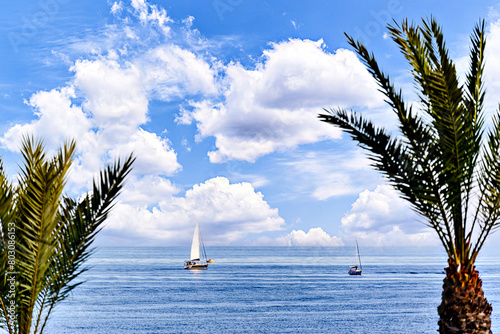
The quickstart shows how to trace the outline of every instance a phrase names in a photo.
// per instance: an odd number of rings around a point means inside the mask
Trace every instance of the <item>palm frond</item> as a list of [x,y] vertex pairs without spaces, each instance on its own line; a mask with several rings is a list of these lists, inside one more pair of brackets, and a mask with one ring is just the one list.
[[[474,131],[476,132],[475,137],[478,138],[476,143],[477,147],[481,147],[480,139],[483,138],[484,117],[483,114],[484,95],[485,95],[483,82],[484,64],[484,53],[486,42],[484,30],[485,28],[485,22],[483,19],[475,28],[471,38],[472,47],[470,49],[469,71],[466,77],[464,100],[465,108],[469,111],[468,115],[473,115],[474,119],[468,119],[469,123],[476,124]],[[467,239],[469,243],[477,222],[478,214],[481,210],[477,210],[472,223]],[[481,207],[482,195],[480,191],[479,207]],[[489,176],[484,174],[479,178],[483,180]],[[477,166],[477,155],[476,160],[471,163]],[[493,139],[490,134],[490,141]]]
[[[480,194],[477,213],[474,220],[474,225],[477,221],[480,227],[480,234],[476,245],[473,251],[475,254],[479,252],[488,236],[491,232],[500,226],[500,117],[498,114],[493,117],[493,126],[487,136],[488,140],[484,152],[478,179],[478,184]],[[469,241],[472,236],[473,230],[471,230],[468,237]]]
[[469,193],[472,186],[475,163],[479,152],[480,130],[481,125],[474,109],[465,108],[466,104],[463,98],[463,92],[459,83],[455,67],[448,55],[441,30],[433,18],[429,22],[425,22],[421,28],[407,28],[405,25],[401,31],[393,26],[391,32],[407,58],[413,66],[413,72],[416,82],[421,88],[421,103],[427,107],[423,110],[432,118],[432,123],[437,132],[441,164],[435,165],[441,169],[440,174],[444,187],[443,192],[454,222],[455,239],[463,253],[465,245],[461,242],[465,237],[467,215],[462,215],[468,205]]
[[411,203],[414,210],[428,218],[428,225],[436,231],[447,252],[451,255],[454,248],[453,241],[450,236],[450,225],[448,221],[442,218],[444,209],[442,205],[442,200],[439,193],[436,189],[436,181],[429,168],[414,168],[416,161],[420,161],[419,165],[425,167],[425,155],[421,156],[414,155],[409,148],[397,140],[393,139],[382,128],[377,128],[371,123],[355,112],[348,113],[343,109],[326,111],[329,114],[320,114],[319,118],[324,121],[338,126],[351,135],[354,140],[358,142],[360,146],[370,152],[368,156],[373,162],[373,166],[384,174],[395,188],[400,191],[403,197]]
[[[442,31],[433,17],[419,25],[409,24],[407,20],[389,25],[390,34],[409,64],[415,81],[421,109],[415,114],[404,103],[401,91],[396,90],[388,77],[380,69],[373,55],[368,52],[365,47],[348,36],[349,43],[354,47],[387,98],[388,103],[398,116],[401,139],[396,139],[354,112],[348,113],[342,110],[330,111],[329,115],[321,114],[320,118],[341,128],[363,147],[374,162],[373,166],[385,175],[391,183],[421,216],[425,217],[428,225],[434,229],[448,254],[448,264],[439,314],[440,333],[455,329],[489,331],[491,306],[484,298],[479,277],[474,267],[475,260],[490,233],[500,227],[500,109],[493,119],[493,126],[484,142],[484,119],[483,112],[484,94],[483,81],[485,41],[483,20],[477,25],[471,37],[470,66],[464,85],[460,84],[455,66],[448,53]],[[475,215],[468,212],[475,203],[476,195],[478,200]],[[468,226],[468,220],[472,217],[472,224]]]
[[[496,161],[499,143],[495,141],[495,136],[500,136],[500,131],[490,134],[490,142],[487,154],[481,151],[484,121],[483,110],[484,92],[482,79],[484,67],[484,20],[477,25],[471,38],[470,67],[464,86],[460,84],[455,65],[449,56],[442,30],[432,16],[419,26],[404,20],[401,24],[393,23],[388,26],[390,34],[409,64],[418,90],[421,108],[416,114],[404,101],[401,90],[396,90],[390,79],[380,68],[373,54],[363,45],[347,35],[349,44],[354,48],[379,86],[379,90],[386,96],[386,101],[398,116],[401,139],[396,140],[383,131],[353,112],[349,114],[344,111],[330,111],[328,115],[320,114],[321,120],[337,125],[350,134],[360,145],[368,151],[374,167],[386,175],[393,186],[400,191],[403,197],[411,202],[415,211],[427,218],[428,225],[435,229],[450,257],[461,263],[470,256],[470,238],[476,225],[480,225],[482,235],[477,245],[481,245],[481,238],[497,227],[497,205],[495,201],[500,193],[497,182],[499,165]],[[468,211],[471,204],[472,189],[478,185],[481,189],[480,207],[472,225],[468,226]],[[478,164],[479,156],[487,156],[486,163]],[[479,164],[482,172],[478,174]],[[492,224],[491,229],[485,227]]]
[[0,281],[0,326],[12,333],[42,333],[55,305],[66,298],[72,290],[83,282],[76,280],[78,276],[87,270],[83,265],[92,252],[91,245],[114,204],[135,159],[132,155],[122,164],[118,162],[101,172],[99,180],[94,181],[94,191],[77,202],[63,194],[67,175],[71,165],[76,146],[74,141],[67,142],[51,159],[45,152],[43,143],[30,137],[24,137],[21,151],[24,161],[19,178],[19,185],[14,187],[8,182],[0,163],[0,253],[0,268],[7,272],[8,246],[7,233],[11,225],[15,227],[15,262],[16,280],[15,293],[16,315],[15,328],[11,328],[5,305],[8,301],[9,285],[5,274]]
[[[17,203],[17,239],[18,253],[17,257],[19,272],[19,296],[18,319],[21,330],[29,334],[32,324],[32,315],[35,311],[39,295],[53,282],[47,279],[50,268],[50,260],[58,249],[54,246],[60,241],[57,240],[59,225],[59,206],[62,193],[75,148],[75,143],[70,143],[64,146],[53,160],[47,160],[42,142],[33,143],[29,139],[24,142],[23,153],[25,161]],[[38,313],[43,311],[43,302],[38,309]]]
[[422,122],[422,120],[413,113],[412,108],[407,106],[403,99],[401,90],[396,90],[390,79],[380,68],[373,54],[368,52],[365,46],[355,40],[346,34],[349,43],[357,52],[380,87],[379,91],[387,97],[386,102],[391,106],[398,117],[400,124],[400,130],[404,136],[403,139],[407,141],[409,145],[413,147],[414,152],[422,151],[422,145],[433,140],[434,136],[433,129]]
[[114,201],[120,192],[127,176],[130,172],[135,158],[131,154],[122,165],[120,161],[101,172],[99,180],[94,182],[94,192],[86,196],[78,203],[66,197],[63,202],[61,220],[62,227],[58,253],[53,256],[51,263],[52,272],[51,276],[55,278],[51,285],[48,313],[42,326],[43,330],[51,312],[56,303],[65,299],[74,288],[83,283],[83,281],[72,283],[76,278],[87,270],[83,265],[93,251],[90,247],[113,206]]

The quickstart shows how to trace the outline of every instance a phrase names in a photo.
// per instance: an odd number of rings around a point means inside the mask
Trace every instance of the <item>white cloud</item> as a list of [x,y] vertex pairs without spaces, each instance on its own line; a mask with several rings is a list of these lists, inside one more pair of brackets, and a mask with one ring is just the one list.
[[158,6],[150,4],[144,0],[132,0],[131,5],[134,9],[135,14],[143,24],[147,23],[151,23],[155,24],[162,29],[164,34],[167,35],[170,33],[170,28],[167,24],[173,21],[167,14],[164,8],[159,9]]
[[328,108],[333,102],[335,106],[364,106],[373,107],[381,105],[383,102],[377,91],[377,87],[373,79],[354,53],[348,50],[340,49],[332,54],[323,49],[323,40],[316,41],[293,39],[286,42],[273,44],[271,49],[264,51],[265,62],[254,72],[261,73],[255,88],[256,96],[255,100],[268,107],[296,109],[298,107],[324,106]]
[[[33,94],[28,103],[34,110],[37,118],[28,124],[14,124],[0,139],[3,146],[13,151],[18,151],[21,135],[30,133],[42,137],[48,146],[58,147],[63,139],[74,138],[78,139],[78,154],[72,181],[81,186],[85,183],[84,179],[89,177],[105,163],[119,155],[128,155],[133,149],[139,155],[133,173],[148,173],[154,175],[172,175],[181,169],[177,157],[168,140],[140,128],[148,122],[149,100],[156,98],[165,101],[185,98],[190,95],[199,94],[208,95],[218,93],[215,81],[216,72],[210,64],[194,53],[178,46],[173,42],[165,43],[165,38],[160,46],[156,43],[144,43],[146,32],[156,37],[154,30],[148,23],[165,28],[171,21],[164,10],[141,0],[132,1],[129,13],[143,24],[136,25],[128,18],[121,21],[119,25],[108,26],[102,36],[93,36],[89,39],[93,50],[87,59],[81,57],[81,53],[88,54],[88,48],[79,49],[74,45],[79,57],[69,69],[75,74],[66,87]],[[123,2],[114,2],[111,11],[117,15],[124,11]]]
[[147,89],[156,96],[161,99],[167,101],[187,95],[204,94],[209,96],[217,93],[217,89],[215,78],[217,74],[210,64],[192,52],[175,45],[164,45],[150,50],[140,57],[138,63],[142,69],[142,75],[147,82]]
[[112,14],[116,14],[122,11],[123,9],[123,2],[121,1],[119,2],[114,2],[111,8],[111,12]]
[[119,140],[118,137],[127,138],[140,125],[147,121],[148,103],[148,98],[142,82],[142,74],[137,67],[131,64],[124,68],[115,60],[101,58],[93,61],[89,60],[78,60],[72,68],[75,73],[74,82],[84,95],[86,100],[83,105],[93,116],[96,126],[105,130],[106,135],[113,140]]
[[187,191],[184,197],[171,196],[175,190],[167,182],[162,191],[155,192],[157,198],[164,197],[151,209],[142,201],[143,205],[137,205],[137,199],[142,197],[144,192],[150,192],[147,187],[132,188],[128,187],[120,203],[114,211],[104,232],[105,236],[114,236],[121,235],[126,238],[145,239],[151,239],[153,243],[166,245],[187,244],[192,236],[195,222],[199,220],[204,240],[207,244],[228,245],[236,242],[243,243],[250,234],[259,234],[264,232],[282,230],[285,222],[279,215],[277,209],[272,209],[263,198],[262,193],[258,192],[248,183],[231,184],[227,178],[217,177],[200,184],[195,185]]
[[3,136],[0,141],[4,147],[12,151],[18,151],[21,141],[23,135],[35,135],[43,138],[47,147],[51,149],[56,149],[60,144],[66,140],[78,138],[84,144],[90,137],[86,134],[92,126],[92,121],[83,111],[81,107],[73,105],[72,100],[75,96],[75,90],[71,86],[60,89],[54,89],[50,91],[41,91],[33,94],[27,104],[34,108],[34,112],[36,119],[27,124],[17,124],[11,127]]
[[134,175],[128,179],[121,195],[120,196],[120,200],[122,204],[132,205],[141,208],[146,207],[152,204],[156,204],[172,197],[172,195],[179,193],[180,191],[171,181],[161,176],[147,175],[138,177]]
[[211,136],[215,137],[217,151],[209,152],[210,162],[223,162],[229,160],[244,160],[253,162],[260,156],[277,151],[290,149],[302,144],[313,143],[328,139],[336,139],[340,137],[340,131],[332,126],[318,121],[317,116],[323,107],[342,106],[376,107],[383,104],[383,100],[377,91],[376,84],[353,52],[339,49],[335,55],[324,50],[322,41],[298,40],[292,40],[272,45],[271,49],[264,51],[263,62],[258,64],[254,70],[249,70],[238,64],[229,64],[225,70],[224,102],[214,103],[208,100],[192,103],[193,110],[189,112],[184,110],[179,119],[183,124],[196,122],[198,129],[198,140]]
[[34,110],[37,119],[27,124],[17,124],[10,128],[0,140],[3,146],[13,151],[18,151],[22,134],[31,134],[42,138],[50,149],[57,148],[65,139],[77,139],[77,155],[75,160],[74,171],[71,175],[70,184],[74,191],[88,185],[95,172],[112,159],[128,156],[133,150],[137,157],[134,174],[172,175],[181,170],[176,154],[170,146],[170,142],[139,127],[148,121],[148,95],[141,69],[130,63],[126,66],[121,66],[117,61],[100,57],[95,60],[78,60],[72,68],[75,74],[73,81],[67,87],[34,93],[28,103]]
[[281,246],[293,246],[326,247],[330,247],[345,246],[341,239],[335,236],[329,236],[322,228],[318,227],[316,228],[312,228],[307,232],[300,230],[294,230],[289,234],[285,236],[276,239],[276,243]]
[[170,146],[168,141],[159,137],[155,134],[151,133],[139,128],[127,141],[116,145],[110,152],[110,156],[120,156],[122,157],[134,152],[136,156],[136,161],[134,165],[134,172],[142,175],[146,174],[159,175],[172,175],[181,170],[181,166],[177,161],[177,155]]
[[437,245],[438,241],[434,231],[423,224],[421,218],[411,210],[409,205],[406,200],[402,199],[393,187],[386,185],[380,185],[373,191],[366,190],[361,193],[349,212],[341,221],[346,234],[358,238],[363,245],[392,246],[399,245],[403,246],[408,245],[420,246],[433,245]]

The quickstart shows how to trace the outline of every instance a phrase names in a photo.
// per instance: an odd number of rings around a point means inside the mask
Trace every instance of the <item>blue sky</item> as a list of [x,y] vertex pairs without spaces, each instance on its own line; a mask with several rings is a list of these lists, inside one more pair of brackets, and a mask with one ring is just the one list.
[[405,18],[416,20],[433,15],[442,24],[450,51],[460,71],[467,67],[468,36],[480,18],[488,19],[487,105],[494,106],[500,89],[498,58],[500,47],[500,6],[496,1],[440,3],[428,1],[307,1],[192,0],[176,1],[112,1],[24,0],[1,5],[0,64],[0,150],[9,175],[16,176],[20,156],[17,151],[22,134],[29,133],[44,139],[48,148],[55,149],[67,138],[76,138],[79,150],[67,189],[76,197],[87,189],[94,174],[107,163],[134,150],[139,157],[133,173],[98,242],[104,245],[188,245],[197,219],[207,245],[352,245],[356,237],[363,245],[438,245],[435,236],[370,166],[363,152],[337,129],[316,119],[323,107],[352,107],[391,129],[395,120],[362,64],[346,43],[344,31],[359,39],[374,51],[381,65],[407,93],[408,100],[414,98],[408,69],[386,32],[386,23]]

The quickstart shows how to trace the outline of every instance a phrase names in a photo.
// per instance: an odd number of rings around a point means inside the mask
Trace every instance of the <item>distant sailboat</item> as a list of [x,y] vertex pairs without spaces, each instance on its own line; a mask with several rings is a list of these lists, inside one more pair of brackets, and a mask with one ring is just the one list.
[[[362,269],[361,262],[360,258],[358,244],[356,239],[356,265],[351,267],[349,270],[349,275],[361,275],[362,273]],[[358,267],[358,261],[359,263],[359,270]]]
[[[190,260],[186,260],[184,263],[184,269],[208,269],[208,263],[213,263],[213,260],[207,259],[204,247],[203,242],[200,243],[199,223],[197,222],[192,241],[191,249]],[[200,255],[200,249],[202,249],[203,259]]]

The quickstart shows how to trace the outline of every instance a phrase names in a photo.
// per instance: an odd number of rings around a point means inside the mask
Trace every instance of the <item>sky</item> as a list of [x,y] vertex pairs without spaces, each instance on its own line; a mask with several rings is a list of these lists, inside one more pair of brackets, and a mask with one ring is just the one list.
[[[500,39],[500,3],[495,1],[468,2],[388,1],[204,0],[160,1],[47,0],[0,3],[0,151],[7,173],[15,179],[21,160],[19,149],[22,135],[30,134],[42,139],[49,150],[55,150],[67,139],[77,140],[77,153],[66,191],[75,198],[87,191],[100,168],[135,151],[137,161],[116,206],[98,238],[99,245],[158,246],[189,245],[197,220],[206,245],[320,246],[351,246],[356,238],[363,246],[439,246],[436,236],[379,173],[372,169],[364,152],[342,131],[317,119],[323,108],[345,108],[359,111],[377,123],[394,130],[396,120],[375,83],[346,41],[345,32],[364,43],[410,101],[415,98],[408,66],[387,33],[386,24],[406,19],[418,22],[433,15],[443,27],[450,53],[460,73],[466,71],[470,34],[480,19],[486,19],[488,32],[486,89],[488,112],[493,113],[500,98]],[[493,235],[489,243],[500,241],[500,235]]]

